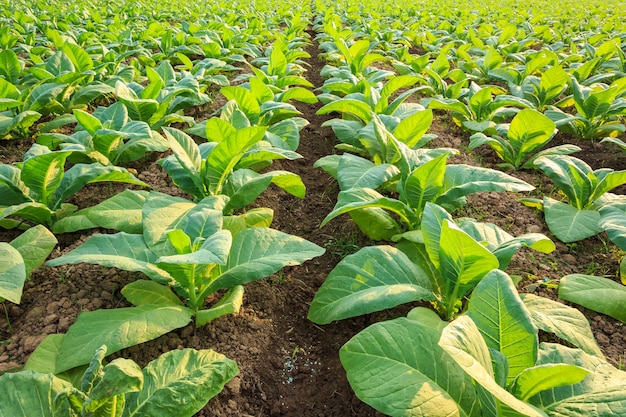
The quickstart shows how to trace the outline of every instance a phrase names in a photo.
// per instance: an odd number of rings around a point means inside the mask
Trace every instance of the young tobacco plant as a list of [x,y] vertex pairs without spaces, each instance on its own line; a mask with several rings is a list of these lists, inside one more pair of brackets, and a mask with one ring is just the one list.
[[225,214],[244,207],[250,204],[273,183],[296,197],[303,198],[305,194],[305,187],[298,175],[285,171],[271,171],[260,174],[256,171],[269,165],[275,159],[296,159],[302,157],[291,150],[275,147],[265,140],[266,128],[259,126],[251,126],[238,129],[228,122],[219,118],[212,118],[206,122],[206,134],[210,142],[197,145],[194,140],[183,132],[173,128],[163,129],[173,154],[159,161],[159,163],[178,187],[192,195],[198,201],[207,196],[227,195],[230,199],[224,208]]
[[623,202],[623,198],[608,192],[626,182],[626,171],[617,171],[607,168],[594,170],[582,160],[568,155],[551,155],[535,159],[535,165],[544,172],[567,198],[567,203],[544,196],[543,201],[528,200],[529,205],[543,207],[546,223],[553,234],[563,242],[573,242],[587,238],[602,232],[600,209],[605,205]]
[[541,113],[531,109],[524,109],[517,114],[508,126],[504,125],[501,129],[495,128],[502,131],[502,136],[496,135],[487,136],[480,132],[475,134],[470,137],[469,149],[472,150],[485,144],[492,148],[503,162],[499,167],[517,170],[535,168],[534,160],[542,156],[561,155],[567,155],[581,150],[575,145],[567,144],[541,150],[553,137],[556,132],[556,124]]
[[41,343],[49,350],[45,353],[41,346],[34,352],[26,366],[27,370],[0,375],[0,387],[6,398],[0,405],[0,416],[28,417],[36,414],[42,416],[92,417],[155,415],[174,417],[190,417],[202,409],[210,399],[219,393],[227,382],[239,372],[236,363],[225,356],[210,350],[181,349],[165,353],[149,363],[143,370],[132,360],[118,358],[108,363],[104,361],[107,351],[106,345],[97,349],[76,385],[56,376],[48,369],[49,364],[45,362],[54,357],[52,348],[58,345],[59,335],[51,335]]
[[626,89],[626,76],[615,81],[609,86],[605,88],[593,88],[581,85],[572,77],[571,82],[573,103],[577,114],[571,115],[558,109],[548,110],[545,114],[555,122],[559,130],[569,133],[579,138],[593,140],[609,136],[616,136],[626,131],[626,126],[621,122],[621,118],[626,114],[626,98],[622,97]]
[[[412,150],[389,134],[382,125],[378,124],[376,128],[377,137],[387,139],[380,141],[378,154],[391,159],[379,165],[371,163],[363,163],[341,166],[342,158],[323,159],[320,165],[343,185],[335,207],[322,222],[322,226],[341,214],[350,213],[353,217],[363,215],[367,217],[361,221],[355,220],[363,232],[375,240],[389,239],[402,231],[419,229],[423,210],[427,202],[439,204],[450,211],[465,205],[466,196],[476,192],[491,191],[528,191],[535,188],[526,183],[500,171],[460,164],[447,165],[448,150]],[[394,191],[398,198],[388,197],[377,191],[385,184],[383,191]],[[393,213],[396,217],[391,216],[387,211]]]
[[73,151],[51,151],[46,147],[38,144],[34,144],[25,154],[23,162],[14,165],[0,164],[0,226],[7,228],[17,227],[23,225],[15,217],[20,218],[34,224],[43,224],[49,227],[53,226],[55,222],[75,211],[77,207],[64,202],[75,194],[87,184],[102,182],[122,182],[146,187],[150,187],[124,169],[116,166],[105,166],[99,163],[83,164],[77,164],[66,170],[64,164]]
[[493,99],[491,86],[481,87],[472,82],[466,95],[458,99],[435,98],[428,100],[428,108],[433,109],[440,109],[450,111],[453,119],[456,124],[472,131],[484,132],[495,127],[496,122],[504,120],[520,111],[520,109],[531,107],[531,104],[525,100],[514,96],[506,95],[498,95]]
[[447,212],[435,204],[427,203],[420,230],[410,231],[396,237],[400,241],[395,248],[388,246],[377,246],[364,248],[354,254],[344,258],[330,274],[315,296],[309,311],[309,319],[320,324],[394,307],[403,303],[421,300],[430,302],[441,317],[447,320],[454,318],[462,310],[462,301],[473,289],[486,273],[496,268],[506,268],[514,252],[522,246],[528,246],[546,253],[554,249],[552,242],[541,234],[530,234],[514,238],[495,226],[466,220],[458,227]]
[[[71,252],[47,262],[51,267],[67,264],[90,263],[143,273],[152,280],[140,280],[123,287],[122,294],[134,307],[83,313],[69,329],[60,347],[56,365],[57,373],[85,363],[89,359],[86,355],[105,343],[111,352],[152,339],[187,324],[194,316],[197,327],[203,325],[221,316],[239,311],[243,297],[243,284],[269,276],[285,266],[297,265],[324,253],[324,249],[308,241],[267,227],[267,217],[245,216],[239,219],[225,218],[222,213],[228,203],[225,197],[208,197],[196,204],[186,200],[151,192],[142,207],[142,234],[119,233],[111,235],[95,235]],[[228,290],[219,300],[205,309],[206,300],[220,290]],[[142,323],[140,332],[120,332],[121,328],[134,327],[136,323]]]
[[162,152],[168,149],[167,141],[159,134],[151,129],[147,123],[140,121],[130,121],[127,108],[122,102],[118,102],[106,108],[99,107],[92,115],[82,110],[74,110],[74,118],[65,118],[68,122],[73,121],[78,123],[73,135],[67,135],[59,133],[43,133],[37,139],[37,143],[44,145],[53,150],[59,148],[66,151],[74,151],[69,159],[76,160],[79,154],[85,156],[82,158],[92,162],[98,162],[104,165],[116,165],[120,163],[137,160],[145,156],[149,152]]
[[[359,398],[381,412],[393,416],[443,417],[453,415],[480,416],[573,417],[580,415],[606,417],[626,412],[622,399],[626,390],[626,373],[608,364],[601,355],[587,321],[579,311],[555,302],[531,295],[519,296],[509,276],[497,270],[488,273],[476,287],[469,301],[466,313],[450,323],[444,322],[430,310],[420,307],[413,309],[407,316],[374,324],[357,334],[340,349],[340,357],[350,383]],[[538,343],[538,328],[548,332],[554,332],[572,344],[585,346],[585,351],[551,343]]]

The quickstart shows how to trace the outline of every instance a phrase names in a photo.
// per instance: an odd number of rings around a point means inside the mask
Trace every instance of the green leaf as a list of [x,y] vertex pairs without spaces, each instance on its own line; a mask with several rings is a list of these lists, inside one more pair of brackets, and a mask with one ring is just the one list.
[[147,197],[148,193],[144,191],[136,191],[127,189],[94,206],[78,211],[73,214],[58,221],[53,226],[54,233],[63,233],[72,232],[86,228],[99,227],[137,234],[142,232],[142,209]]
[[[0,403],[0,417],[55,417],[70,416],[70,406],[67,399],[62,393],[73,388],[70,383],[60,379],[51,374],[42,374],[31,370],[17,373],[6,373],[0,377],[0,389],[3,393],[3,399]],[[59,396],[59,400],[54,400]]]
[[492,270],[498,267],[498,259],[483,246],[464,232],[458,229],[449,220],[444,220],[441,229],[439,252],[440,272],[447,284],[446,294],[447,313],[451,315],[455,305],[466,295]]
[[57,243],[57,239],[47,228],[42,225],[37,225],[28,229],[10,243],[11,246],[18,250],[24,262],[27,279],[30,275],[32,270],[43,264],[54,248]]
[[579,241],[598,234],[603,231],[599,224],[601,219],[600,212],[596,210],[582,210],[570,205],[544,196],[544,202],[543,207],[545,215],[545,221],[551,232],[562,242],[566,243]]
[[533,152],[544,145],[553,137],[556,127],[555,123],[541,113],[531,109],[522,109],[512,120],[507,136],[516,152],[515,159],[520,162],[524,160]]
[[[51,197],[61,184],[65,173],[64,165],[67,158],[72,152],[64,151],[48,152],[42,153],[25,160],[24,164],[22,168],[21,179],[26,186],[30,188],[32,196],[39,202],[48,205]],[[42,145],[33,144],[33,148],[37,148]]]
[[510,384],[520,372],[533,366],[536,362],[538,347],[537,329],[532,322],[530,314],[522,302],[510,277],[500,270],[494,270],[485,276],[475,289],[470,300],[467,312],[483,336],[488,347],[502,353],[507,357],[509,364],[509,372],[507,383]]
[[444,190],[443,186],[446,169],[447,153],[442,155],[420,165],[412,171],[406,179],[404,184],[404,188],[402,191],[401,200],[405,201],[416,211],[421,212],[428,201],[433,203],[436,199]]
[[176,294],[167,286],[148,280],[137,280],[126,285],[121,291],[122,295],[132,304],[135,306],[150,305],[165,305],[182,306],[183,304]]
[[203,173],[203,179],[204,183],[209,190],[211,194],[219,194],[227,177],[242,157],[250,148],[261,140],[262,140],[267,128],[260,126],[252,126],[247,128],[239,129],[232,135],[217,144],[212,150],[204,162]]
[[98,163],[90,164],[76,164],[66,171],[63,179],[56,190],[54,197],[55,201],[55,209],[60,207],[61,204],[88,184],[103,182],[117,182],[136,185],[146,187],[151,187],[144,182],[139,180],[124,168],[116,166],[104,166]]
[[344,258],[330,273],[316,294],[309,309],[308,318],[317,324],[326,324],[336,320],[357,316],[397,306],[404,303],[421,300],[434,301],[434,295],[427,273],[414,263],[402,252],[390,246],[374,246],[364,248],[355,253]]
[[124,270],[142,272],[159,283],[168,283],[172,280],[171,276],[154,265],[157,257],[146,244],[142,235],[129,234],[122,232],[113,235],[101,234],[94,235],[75,249],[64,255],[46,262],[50,266],[57,266],[68,264],[90,263],[110,267],[114,267]]
[[238,106],[245,114],[251,124],[256,124],[259,120],[259,116],[261,112],[259,104],[250,91],[244,87],[238,86],[228,86],[223,88],[219,91],[229,100],[234,100]]
[[527,369],[519,374],[510,388],[511,393],[523,401],[527,401],[531,397],[542,391],[562,386],[572,385],[581,382],[590,372],[578,366],[565,364],[546,364]]
[[[360,332],[347,342],[340,350],[340,358],[351,386],[359,398],[382,413],[400,417],[420,416],[424,417],[479,416],[479,408],[474,387],[469,378],[438,344],[444,323],[430,310],[428,313],[414,314],[412,318],[400,318],[377,323]],[[427,320],[420,317],[425,314],[430,314]]]
[[90,400],[97,400],[109,399],[119,395],[123,395],[128,393],[141,391],[143,384],[144,377],[140,367],[134,361],[122,358],[117,358],[110,363],[104,366],[102,378],[93,388],[89,394]]
[[531,294],[521,294],[520,296],[530,314],[532,320],[536,327],[546,332],[554,333],[558,337],[571,343],[589,354],[604,358],[603,354],[596,342],[587,319],[579,310],[549,299]]
[[244,287],[241,285],[237,285],[228,291],[215,305],[208,309],[199,310],[196,314],[196,326],[199,327],[204,325],[222,316],[237,313],[240,309],[243,302]]
[[189,323],[193,314],[192,310],[179,306],[146,305],[138,307],[98,310],[81,314],[73,325],[69,328],[60,348],[56,365],[55,374],[89,362],[95,350],[102,345],[107,345],[107,353],[113,353],[125,348],[154,339],[175,329],[183,327]]
[[236,363],[222,355],[210,350],[181,349],[168,352],[148,364],[143,370],[144,378],[143,389],[137,393],[131,393],[126,396],[126,402],[123,417],[145,417],[163,415],[169,415],[181,417],[191,417],[201,409],[208,401],[222,390],[225,384],[239,372]]
[[539,353],[538,365],[558,363],[565,363],[578,366],[591,372],[581,383],[546,390],[533,397],[529,401],[545,410],[550,415],[572,417],[594,416],[601,417],[607,417],[623,415],[626,411],[626,373],[615,368],[602,359],[585,353],[579,349],[572,349],[558,344],[542,343]]
[[394,136],[399,140],[405,143],[410,148],[418,147],[422,138],[432,124],[433,116],[432,110],[428,109],[423,111],[418,112],[404,119],[397,125],[393,131]]
[[79,124],[91,135],[95,135],[98,130],[103,129],[102,123],[99,119],[88,113],[84,111],[76,108],[73,112],[76,119]]
[[17,84],[21,73],[21,66],[17,54],[11,49],[4,49],[0,54],[0,76],[4,77],[8,81],[13,84]]
[[340,99],[325,105],[317,111],[317,114],[322,115],[333,112],[346,113],[353,115],[365,123],[371,122],[372,116],[372,111],[369,105],[362,101],[354,99]]
[[69,42],[65,42],[61,49],[65,54],[72,62],[76,68],[77,72],[82,72],[90,70],[94,68],[94,63],[88,53],[84,49],[77,45],[73,43]]
[[[510,412],[514,410],[524,416],[545,417],[544,413],[516,398],[504,388],[499,385],[495,380],[488,346],[481,333],[478,326],[469,316],[465,315],[456,319],[443,330],[439,344],[461,368],[478,383],[481,388],[485,390],[481,395],[484,408],[493,407],[496,415],[521,415]],[[487,397],[489,393],[493,398]]]
[[8,300],[16,304],[20,304],[22,293],[22,288],[27,277],[25,264],[19,251],[6,242],[0,242],[0,297]]
[[590,309],[610,316],[625,323],[626,321],[626,309],[623,308],[626,303],[626,287],[619,283],[605,278],[581,274],[571,274],[562,278],[559,285],[558,295],[561,299],[575,303]]
[[324,249],[304,239],[272,229],[261,227],[256,227],[241,231],[234,236],[228,262],[223,269],[223,273],[212,282],[204,292],[204,296],[224,288],[229,288],[266,277],[276,272],[283,267],[298,265],[308,260],[321,255],[325,252]]

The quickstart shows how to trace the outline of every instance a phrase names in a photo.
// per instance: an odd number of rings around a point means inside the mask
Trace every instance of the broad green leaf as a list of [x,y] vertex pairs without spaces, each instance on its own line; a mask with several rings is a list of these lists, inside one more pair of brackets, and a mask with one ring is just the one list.
[[234,135],[229,136],[214,147],[204,162],[203,171],[203,180],[205,185],[212,194],[219,194],[228,175],[247,151],[255,144],[262,140],[267,128],[260,126],[252,126],[250,127],[237,130]]
[[88,132],[93,136],[98,130],[103,129],[102,123],[99,119],[88,113],[84,111],[76,108],[73,112],[75,117],[78,123]]
[[551,253],[555,248],[555,244],[543,234],[535,233],[531,233],[516,237],[514,237],[496,225],[491,223],[484,223],[478,222],[472,219],[464,218],[457,221],[461,229],[470,235],[477,241],[483,243],[498,258],[499,264],[499,269],[503,270],[507,268],[514,253],[522,247],[528,247],[543,253]]
[[32,271],[43,263],[53,250],[57,243],[57,239],[47,228],[42,225],[37,225],[28,229],[10,243],[20,254],[24,263],[27,279]]
[[208,309],[199,310],[196,314],[196,326],[199,327],[204,325],[222,316],[237,313],[240,309],[243,302],[244,287],[241,285],[237,285],[231,289],[214,305]]
[[[67,158],[71,153],[67,151],[41,153],[26,160],[22,168],[21,179],[26,186],[30,188],[31,194],[38,202],[48,205],[52,196],[61,184],[65,173],[64,165]],[[33,147],[40,147],[36,143]]]
[[332,211],[326,217],[320,225],[323,226],[336,217],[342,214],[365,208],[377,208],[387,210],[398,215],[404,223],[411,226],[417,223],[418,219],[415,213],[405,204],[401,201],[386,197],[374,190],[367,188],[352,188],[346,191],[341,191],[338,196],[337,203]]
[[141,233],[142,229],[142,207],[146,200],[148,193],[144,191],[136,191],[127,189],[100,203],[94,206],[79,211],[54,223],[53,227],[54,233],[63,233],[72,232],[86,228],[99,227],[117,230],[129,233]]
[[365,123],[368,123],[372,118],[372,110],[365,102],[354,99],[346,99],[342,99],[329,103],[325,105],[317,111],[317,114],[322,115],[333,112],[346,113],[353,115]]
[[[61,393],[72,388],[71,384],[58,378],[51,374],[43,374],[29,370],[24,372],[8,373],[0,376],[0,389],[3,393],[3,399],[0,403],[0,417],[62,417],[71,415],[69,402]],[[61,396],[59,402],[55,401],[57,396]]]
[[225,384],[239,372],[236,363],[226,357],[211,350],[202,350],[184,349],[167,352],[148,364],[143,370],[144,380],[143,389],[137,393],[131,393],[126,396],[126,404],[122,417],[147,417],[161,415],[169,415],[183,417],[191,417],[201,409],[208,401],[222,390]]
[[220,142],[224,140],[236,132],[236,129],[228,122],[217,117],[213,117],[206,121],[206,138],[210,141],[216,142]]
[[121,291],[122,295],[132,304],[135,306],[150,305],[165,305],[182,306],[183,304],[176,294],[167,286],[159,284],[156,282],[148,280],[137,280],[126,285]]
[[110,267],[114,267],[124,270],[142,272],[159,283],[168,283],[172,280],[168,274],[155,266],[156,256],[147,246],[142,235],[129,234],[122,232],[113,235],[101,234],[94,235],[75,249],[64,255],[46,262],[50,266],[57,266],[68,264],[90,263]]
[[21,218],[39,224],[50,224],[55,213],[45,205],[37,202],[27,202],[25,203],[17,204],[1,209],[0,210],[0,219],[3,219],[12,216]]
[[551,232],[561,241],[566,243],[579,241],[597,234],[604,230],[598,225],[601,219],[600,213],[596,210],[582,210],[568,204],[544,196],[544,202],[543,207],[545,215],[545,221]]
[[256,227],[241,231],[234,236],[227,265],[223,269],[222,274],[213,281],[205,291],[205,296],[223,288],[229,288],[266,277],[276,272],[285,266],[292,266],[300,264],[324,253],[324,249],[304,239],[272,229],[260,227]]
[[[468,315],[459,317],[444,328],[438,344],[460,368],[464,370],[477,384],[494,397],[489,399],[491,406],[498,408],[498,415],[509,416],[546,417],[545,413],[518,399],[497,383],[495,379],[488,347],[488,339],[484,339],[479,324],[475,323]],[[506,326],[501,330],[506,332]]]
[[22,70],[17,54],[11,49],[5,49],[0,52],[0,76],[4,77],[7,81],[13,84],[17,84]]
[[491,169],[461,164],[447,165],[444,181],[444,187],[446,191],[436,200],[437,204],[449,204],[460,198],[473,193],[482,192],[501,192],[505,191],[512,192],[530,191],[535,188],[527,183],[503,172]]
[[427,273],[414,263],[402,252],[390,246],[373,246],[364,248],[355,253],[344,258],[330,273],[316,294],[311,304],[308,315],[309,319],[319,324],[326,324],[336,320],[357,316],[397,306],[404,303],[421,300],[434,301],[434,295]]
[[[360,332],[347,342],[340,350],[340,358],[352,388],[360,399],[384,414],[400,417],[456,417],[479,416],[480,412],[474,387],[469,378],[438,344],[444,323],[435,317],[429,316],[428,320],[421,320],[418,314],[410,318],[399,318],[377,323]],[[439,320],[438,325],[432,322]]]
[[32,370],[37,372],[53,374],[55,370],[55,363],[59,348],[65,335],[63,334],[50,334],[45,337],[31,354],[28,360],[24,366],[24,370]]
[[511,393],[521,400],[526,401],[531,397],[542,391],[562,386],[572,385],[581,382],[590,372],[576,365],[560,364],[546,364],[533,367],[521,372],[515,380],[510,389]]
[[0,298],[6,299],[16,304],[20,303],[24,283],[27,277],[25,264],[19,251],[6,242],[0,242]]
[[59,208],[63,202],[83,188],[87,184],[102,182],[117,182],[136,185],[146,187],[151,187],[144,182],[139,180],[124,168],[116,166],[104,166],[98,163],[90,164],[76,164],[66,171],[54,195],[55,202],[54,209]]
[[102,378],[98,382],[93,388],[89,394],[90,399],[95,401],[112,398],[119,395],[123,395],[128,393],[141,391],[143,384],[144,377],[140,367],[132,360],[121,358],[117,358],[110,363],[104,366]]
[[580,348],[589,354],[604,358],[603,354],[596,342],[587,319],[579,310],[549,299],[531,294],[520,294],[521,298],[529,312],[534,325],[543,331],[553,333],[560,338],[567,341]]
[[61,49],[65,54],[72,62],[76,68],[77,72],[82,72],[90,70],[94,68],[94,63],[89,54],[89,53],[79,46],[73,43],[65,42]]
[[590,372],[588,376],[581,382],[574,385],[559,387],[543,391],[528,401],[545,410],[549,415],[569,417],[585,417],[589,416],[604,417],[618,416],[626,413],[626,373],[615,368],[601,358],[589,355],[578,349],[573,349],[557,344],[541,343],[537,365],[560,363],[565,363],[578,366]]
[[154,339],[173,330],[187,325],[191,320],[192,310],[179,306],[144,305],[137,307],[100,310],[82,313],[68,330],[60,348],[56,366],[56,372],[61,372],[89,362],[95,350],[102,345],[107,345],[107,353],[113,353],[125,348]]
[[542,114],[532,109],[522,109],[512,120],[507,136],[513,147],[516,151],[516,159],[521,162],[526,159],[528,155],[544,145],[551,139],[555,132],[556,126],[554,122]]
[[189,174],[195,177],[199,177],[201,168],[201,157],[197,146],[191,137],[176,129],[165,127],[163,131],[168,141],[168,143],[178,161]]
[[626,304],[626,286],[606,278],[581,274],[571,274],[562,278],[559,284],[559,289],[558,294],[561,299],[575,303],[590,309],[610,316],[625,323],[626,321],[626,309],[623,308]]
[[599,226],[603,228],[611,240],[622,250],[626,250],[626,204],[622,203],[613,203],[604,205],[599,209],[601,216]]
[[409,204],[411,208],[421,213],[427,202],[434,202],[439,195],[443,192],[443,186],[446,169],[447,153],[442,155],[420,165],[409,174],[404,183],[401,198]]
[[537,356],[538,344],[537,329],[532,322],[530,314],[522,302],[510,277],[500,270],[494,270],[485,276],[474,290],[466,312],[476,325],[489,348],[499,351],[507,357],[509,364],[509,372],[507,383],[510,384],[520,372],[535,365]]
[[221,88],[220,92],[229,100],[234,100],[238,106],[245,114],[250,123],[255,124],[259,121],[259,115],[261,114],[261,110],[259,104],[250,91],[244,87],[238,86],[229,86]]
[[451,222],[444,220],[441,229],[439,253],[440,271],[447,284],[446,293],[447,314],[452,314],[452,310],[459,300],[473,290],[488,272],[498,267],[498,259],[483,246],[468,235],[454,226]]
[[414,114],[404,119],[397,125],[393,131],[394,136],[399,140],[405,143],[409,148],[413,148],[417,146],[424,135],[432,124],[433,116],[432,110],[428,109]]

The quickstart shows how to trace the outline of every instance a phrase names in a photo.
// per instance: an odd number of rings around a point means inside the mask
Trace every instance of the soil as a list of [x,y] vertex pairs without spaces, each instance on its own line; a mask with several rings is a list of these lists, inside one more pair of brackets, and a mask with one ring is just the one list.
[[[381,416],[377,412],[357,399],[347,381],[338,356],[339,348],[355,334],[372,323],[406,314],[407,306],[319,327],[306,319],[308,308],[315,293],[333,267],[346,255],[371,244],[345,216],[335,219],[323,228],[318,227],[322,220],[333,208],[338,191],[336,182],[313,164],[319,158],[334,152],[335,138],[331,129],[320,125],[329,118],[314,114],[321,105],[295,104],[310,124],[302,130],[299,151],[303,158],[296,161],[276,162],[273,168],[289,170],[301,176],[307,188],[307,196],[303,201],[276,189],[269,189],[255,204],[260,207],[272,207],[275,211],[274,228],[303,237],[328,249],[325,255],[264,280],[247,284],[243,307],[238,314],[221,318],[201,328],[190,325],[149,342],[121,351],[116,355],[132,359],[144,366],[163,352],[179,348],[213,349],[236,361],[241,372],[196,416]],[[48,334],[66,332],[81,311],[127,306],[119,290],[126,284],[143,276],[88,264],[68,267],[42,267],[35,271],[25,286],[21,305],[4,302],[7,320],[0,317],[0,372],[20,369],[41,340]],[[520,291],[529,291],[556,299],[555,285],[563,275],[576,272],[616,277],[620,253],[606,236],[600,235],[572,245],[557,243],[557,250],[548,256],[524,249],[515,256],[507,272],[521,277]],[[514,235],[531,232],[540,232],[550,236],[540,213],[520,204],[521,195],[487,193],[471,197],[467,206],[455,214],[495,223]],[[623,364],[626,350],[626,329],[622,323],[606,316],[582,309],[589,319],[599,344],[610,362]],[[183,196],[155,162],[164,155],[153,155],[131,165],[142,179],[159,191]],[[470,135],[454,126],[446,114],[440,113],[430,131],[439,135],[433,146],[451,146],[465,151]],[[576,144],[587,147],[577,155],[593,166],[624,169],[625,158],[613,150],[598,152],[598,145]],[[99,185],[85,188],[72,202],[81,208],[90,206],[121,190],[122,186]],[[498,163],[490,149],[482,148],[472,152],[463,151],[454,161],[491,167]],[[0,142],[1,162],[6,163],[19,161],[32,142]],[[60,245],[51,256],[56,257],[74,248],[93,233],[108,233],[104,229],[59,236]],[[324,63],[318,60],[316,45],[306,49],[311,55],[307,77],[317,88],[324,82],[318,75]],[[511,173],[539,187],[542,193],[551,191],[551,184],[536,172]],[[16,233],[0,230],[0,241],[11,241]]]

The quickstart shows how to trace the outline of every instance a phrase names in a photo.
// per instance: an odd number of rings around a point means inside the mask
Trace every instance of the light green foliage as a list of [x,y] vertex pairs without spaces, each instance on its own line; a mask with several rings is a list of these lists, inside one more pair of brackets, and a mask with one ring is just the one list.
[[[168,352],[148,364],[143,370],[132,360],[118,358],[107,364],[104,360],[107,350],[105,345],[96,350],[82,376],[80,383],[76,386],[49,373],[41,373],[35,369],[0,376],[0,386],[8,396],[0,405],[0,416],[28,417],[35,416],[92,416],[96,417],[115,416],[192,416],[223,389],[224,385],[238,373],[237,365],[231,360],[211,350],[201,350],[185,349]],[[40,355],[36,350],[34,356]]]
[[553,137],[556,132],[556,124],[537,111],[530,109],[524,109],[516,115],[502,136],[497,135],[487,136],[481,132],[471,135],[469,149],[474,149],[484,144],[492,148],[500,159],[504,161],[501,167],[517,170],[531,168],[536,168],[533,161],[541,156],[562,155],[570,154],[580,150],[578,146],[567,144],[541,150]]
[[567,197],[567,203],[554,200],[544,196],[543,205],[547,225],[559,240],[566,242],[574,242],[598,234],[603,230],[599,223],[601,219],[600,209],[603,205],[620,203],[621,199],[608,192],[626,182],[626,171],[617,171],[607,168],[592,170],[590,166],[581,160],[570,156],[560,155],[553,155],[537,158],[535,163]]
[[14,303],[19,304],[21,299],[23,284],[29,278],[32,271],[43,263],[53,250],[57,243],[56,237],[47,229],[43,225],[38,225],[27,230],[12,241],[8,243],[4,242],[0,242],[0,300],[5,299]]
[[37,142],[53,149],[61,148],[62,150],[74,152],[70,158],[76,161],[78,154],[83,155],[87,161],[98,162],[104,165],[115,165],[119,163],[137,160],[145,156],[149,152],[162,152],[168,149],[167,143],[160,134],[152,130],[147,123],[140,121],[130,121],[127,108],[122,102],[118,102],[106,108],[98,108],[92,115],[79,109],[74,110],[74,121],[78,123],[74,134],[68,135],[57,133],[44,133],[38,137]]
[[14,165],[0,164],[0,192],[4,198],[0,207],[0,220],[4,220],[3,225],[7,225],[7,218],[18,217],[35,224],[53,225],[56,221],[72,213],[77,208],[64,202],[88,184],[102,182],[121,182],[143,186],[148,186],[123,168],[114,166],[105,166],[99,163],[85,164],[77,164],[66,170],[65,165],[66,159],[71,155],[72,151],[51,151],[43,145],[34,144],[24,156],[24,162]]

